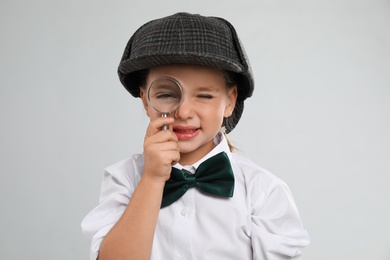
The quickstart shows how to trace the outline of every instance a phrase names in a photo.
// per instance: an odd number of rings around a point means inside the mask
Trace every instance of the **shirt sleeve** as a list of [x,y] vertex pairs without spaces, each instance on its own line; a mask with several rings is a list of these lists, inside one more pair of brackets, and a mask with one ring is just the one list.
[[126,175],[116,168],[112,167],[111,168],[107,168],[104,174],[102,182],[99,205],[90,212],[84,219],[81,224],[84,235],[91,241],[90,248],[90,260],[95,260],[97,259],[100,246],[104,238],[111,229],[121,217],[127,206],[134,190],[134,186]]
[[293,259],[295,260],[302,259],[302,254],[301,249],[309,244],[309,236],[307,232],[303,227],[299,214],[291,193],[287,185],[279,179],[268,187],[269,192],[263,196],[259,196],[259,200],[255,202],[252,211],[252,243],[254,259]]

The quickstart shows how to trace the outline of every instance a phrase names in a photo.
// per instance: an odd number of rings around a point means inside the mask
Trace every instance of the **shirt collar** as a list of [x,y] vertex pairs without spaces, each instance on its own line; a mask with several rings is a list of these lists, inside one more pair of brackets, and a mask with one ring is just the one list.
[[207,154],[199,160],[193,164],[191,165],[186,165],[184,166],[178,163],[176,163],[173,167],[180,169],[185,169],[193,173],[194,173],[200,164],[211,157],[221,152],[225,152],[230,160],[231,156],[231,154],[228,143],[224,134],[220,132],[214,137],[214,143],[216,146]]

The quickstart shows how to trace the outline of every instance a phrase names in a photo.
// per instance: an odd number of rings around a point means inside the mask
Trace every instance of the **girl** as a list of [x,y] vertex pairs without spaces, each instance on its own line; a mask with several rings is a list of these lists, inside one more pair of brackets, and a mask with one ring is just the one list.
[[[234,152],[226,136],[237,124],[243,111],[244,100],[252,95],[254,86],[251,70],[234,28],[228,21],[219,18],[180,13],[149,22],[137,30],[128,42],[118,69],[120,79],[125,88],[135,97],[140,97],[150,121],[145,136],[143,152],[107,168],[104,175],[99,206],[87,215],[82,224],[83,232],[91,241],[91,259],[234,259],[302,259],[301,248],[309,244],[309,237],[302,224],[291,194],[286,184],[266,170]],[[155,110],[148,98],[150,87],[161,79],[173,82],[181,87],[181,105],[166,117],[161,117],[161,113]],[[173,97],[163,94],[159,98]],[[168,130],[162,130],[163,126],[168,126]]]

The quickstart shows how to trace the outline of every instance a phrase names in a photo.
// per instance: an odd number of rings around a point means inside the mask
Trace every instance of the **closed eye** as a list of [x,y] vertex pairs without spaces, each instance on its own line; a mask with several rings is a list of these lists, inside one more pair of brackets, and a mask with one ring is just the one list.
[[207,99],[211,99],[214,97],[212,95],[206,94],[201,94],[197,96],[198,98]]

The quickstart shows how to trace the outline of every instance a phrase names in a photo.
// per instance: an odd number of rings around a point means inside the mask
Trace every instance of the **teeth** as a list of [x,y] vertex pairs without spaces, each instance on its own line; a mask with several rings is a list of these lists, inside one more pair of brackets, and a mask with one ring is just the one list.
[[183,130],[177,129],[174,131],[182,133],[191,133],[195,131],[193,130]]

